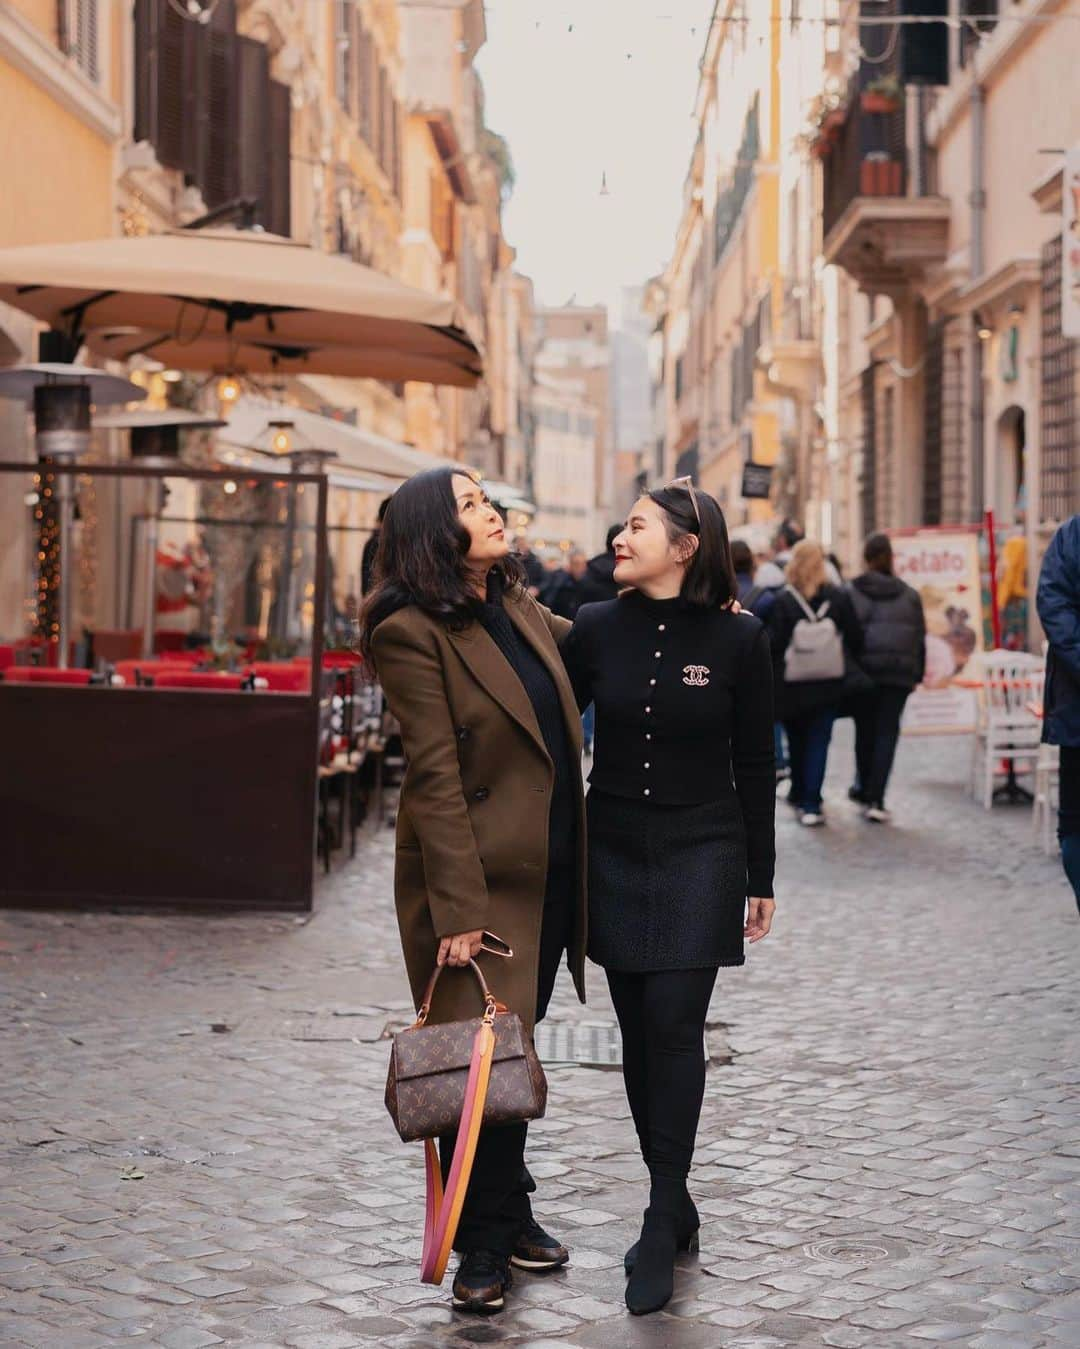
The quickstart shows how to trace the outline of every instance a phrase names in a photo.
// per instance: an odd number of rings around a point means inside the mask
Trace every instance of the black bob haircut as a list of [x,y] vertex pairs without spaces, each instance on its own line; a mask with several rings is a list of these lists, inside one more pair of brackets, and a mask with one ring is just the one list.
[[664,512],[669,539],[675,544],[690,535],[698,537],[698,546],[685,572],[681,592],[684,602],[694,607],[709,608],[729,604],[736,597],[736,582],[726,521],[720,506],[711,495],[696,487],[666,486],[645,494]]

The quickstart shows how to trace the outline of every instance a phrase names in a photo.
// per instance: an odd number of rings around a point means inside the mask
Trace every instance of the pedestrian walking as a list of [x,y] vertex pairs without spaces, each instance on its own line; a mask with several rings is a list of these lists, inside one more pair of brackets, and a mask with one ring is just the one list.
[[560,568],[549,577],[542,593],[542,601],[555,615],[569,620],[573,619],[582,601],[581,588],[587,567],[587,558],[583,552],[576,550],[570,554],[566,569]]
[[527,588],[534,598],[538,597],[548,578],[543,562],[532,550],[527,535],[521,533],[516,536],[516,556],[524,570]]
[[[584,604],[600,602],[616,598],[619,592],[619,587],[614,579],[615,558],[614,543],[625,527],[621,522],[610,526],[606,535],[605,552],[590,559],[579,587],[579,608]],[[595,732],[595,707],[591,702],[582,712],[585,754],[591,757]]]
[[1080,514],[1075,514],[1056,531],[1044,556],[1037,589],[1037,611],[1048,640],[1047,671],[1044,698],[1044,741],[1060,746],[1059,811],[1059,837],[1064,868],[1080,907]]
[[641,497],[616,541],[615,583],[630,588],[617,599],[582,607],[563,652],[581,706],[596,702],[596,743],[588,797],[590,905],[589,956],[605,969],[622,1036],[624,1082],[643,1158],[650,1173],[650,1193],[639,1240],[627,1251],[627,1307],[636,1315],[658,1310],[672,1297],[675,1254],[697,1246],[699,1219],[687,1186],[705,1084],[703,1029],[718,970],[744,963],[744,935],[753,943],[768,934],[773,916],[774,804],[771,668],[768,642],[759,619],[729,608],[736,591],[724,518],[717,503],[686,480]]
[[784,725],[789,745],[791,783],[788,799],[804,826],[822,826],[825,822],[822,792],[833,725],[844,697],[845,676],[852,660],[862,647],[862,635],[846,592],[827,582],[826,561],[820,545],[804,539],[795,545],[786,568],[786,585],[769,612],[766,622],[772,650],[778,714]]
[[859,664],[874,686],[853,697],[856,775],[848,797],[864,807],[867,820],[888,824],[892,816],[885,806],[885,796],[899,738],[902,710],[913,688],[922,681],[925,668],[925,621],[920,595],[894,575],[892,543],[884,533],[871,534],[863,545],[866,570],[849,584],[848,591],[863,637]]
[[[583,965],[586,928],[584,802],[580,771],[581,737],[578,709],[556,644],[570,629],[529,596],[523,569],[510,552],[499,515],[472,477],[450,468],[419,474],[397,490],[384,519],[381,582],[364,609],[360,638],[400,725],[407,763],[397,823],[395,903],[407,971],[417,1008],[436,962],[458,968],[476,958],[494,994],[530,1028],[545,1015],[560,962],[567,952],[578,996],[584,999]],[[526,1124],[482,1128],[455,1244],[462,1257],[452,1288],[455,1308],[487,1312],[501,1309],[512,1280],[510,1263],[538,1271],[564,1265],[569,1253],[533,1217],[529,1196],[536,1188],[524,1164]],[[429,1026],[477,1016],[476,984],[469,968],[444,971],[430,1007]],[[448,1170],[457,1135],[439,1139],[444,1176]],[[499,941],[513,949],[512,959],[498,959]]]
[[615,564],[614,541],[625,527],[621,522],[613,525],[608,529],[604,552],[588,560],[580,586],[580,604],[593,603],[616,598],[619,588],[613,577]]

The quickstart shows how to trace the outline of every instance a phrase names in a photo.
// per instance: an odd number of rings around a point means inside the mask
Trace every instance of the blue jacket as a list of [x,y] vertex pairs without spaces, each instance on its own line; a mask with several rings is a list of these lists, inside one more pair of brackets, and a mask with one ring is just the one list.
[[1037,611],[1049,643],[1045,698],[1044,739],[1058,745],[1080,747],[1080,514],[1075,514],[1057,530],[1044,557],[1037,590]]

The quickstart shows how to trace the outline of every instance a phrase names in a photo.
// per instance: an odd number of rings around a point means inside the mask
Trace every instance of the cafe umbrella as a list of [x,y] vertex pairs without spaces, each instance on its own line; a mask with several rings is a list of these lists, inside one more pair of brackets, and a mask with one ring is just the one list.
[[427,382],[472,388],[482,376],[482,357],[464,313],[454,300],[411,287],[369,267],[263,231],[225,228],[0,249],[0,299],[46,323],[73,357],[83,343],[100,356],[122,361],[139,355],[181,369],[257,375],[315,374]]

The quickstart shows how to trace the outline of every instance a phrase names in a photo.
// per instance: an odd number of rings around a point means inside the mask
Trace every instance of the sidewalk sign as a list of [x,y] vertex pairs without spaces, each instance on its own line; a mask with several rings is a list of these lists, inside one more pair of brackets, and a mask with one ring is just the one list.
[[978,677],[974,657],[984,649],[981,578],[978,547],[979,527],[960,527],[891,532],[896,575],[920,593],[926,621],[926,678],[907,701],[902,728],[905,734],[970,734],[976,726],[976,692],[954,687],[953,679]]

